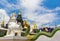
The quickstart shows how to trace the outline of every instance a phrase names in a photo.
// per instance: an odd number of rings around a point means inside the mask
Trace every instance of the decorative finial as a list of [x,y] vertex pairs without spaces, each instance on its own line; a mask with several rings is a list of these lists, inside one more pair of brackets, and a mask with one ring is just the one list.
[[14,13],[12,13],[12,16],[16,16],[16,14]]
[[20,9],[19,11],[19,15],[23,14],[22,13]]
[[11,17],[16,16],[16,15],[17,14],[13,13],[9,16]]
[[33,24],[33,29],[37,29],[37,26],[35,22]]

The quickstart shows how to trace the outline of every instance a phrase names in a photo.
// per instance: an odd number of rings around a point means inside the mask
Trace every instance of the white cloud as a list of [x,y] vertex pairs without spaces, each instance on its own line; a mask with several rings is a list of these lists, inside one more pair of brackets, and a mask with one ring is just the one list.
[[60,24],[59,24],[56,26],[60,28]]
[[[28,19],[26,20],[31,20],[36,22],[37,24],[37,25],[49,23],[55,21],[53,20],[57,20],[55,19],[56,17],[56,13],[52,12],[55,11],[56,11],[60,8],[53,9],[55,10],[50,10],[42,6],[40,6],[44,3],[42,2],[47,0],[17,0],[18,4],[17,5],[15,4],[11,4],[5,0],[6,1],[3,0],[1,1],[0,2],[2,4],[6,6],[5,10],[6,8],[7,11],[12,10],[14,10],[19,9],[24,7],[26,9],[24,15],[22,16]],[[40,12],[43,12],[43,14],[41,13],[40,14],[36,13],[35,14],[35,10],[38,10]],[[4,3],[2,3],[2,2],[3,2]],[[45,12],[46,12],[46,13],[45,14]],[[48,13],[47,14],[47,12],[48,12]]]
[[34,21],[38,24],[36,25],[40,25],[49,23],[54,21],[55,19],[56,21],[56,14],[55,13],[43,14],[44,15],[40,14],[42,15],[37,15],[33,13],[27,13],[29,14],[25,14],[24,17],[29,20]]
[[[44,0],[22,0],[16,1],[19,3],[17,5],[8,3],[6,0],[4,1],[2,0],[2,2],[5,2],[1,4],[6,4],[6,9],[5,7],[6,10],[11,9],[9,10],[14,9],[20,9],[22,7],[23,9],[23,6],[26,10],[26,13],[22,16],[28,19],[26,20],[31,20],[36,22],[38,26],[39,25],[49,23],[54,21],[56,17],[56,13],[53,13],[54,10],[58,10],[57,9],[51,10],[48,9],[43,7],[44,6],[40,6],[42,5]],[[34,12],[35,10],[39,10],[37,11],[43,12],[43,14],[41,13],[39,14]],[[45,12],[49,12],[50,13],[45,13]],[[1,2],[0,1],[0,3],[1,3]]]
[[22,0],[21,3],[21,5],[25,7],[27,9],[31,10],[36,8],[38,4],[38,2],[41,2],[43,0]]
[[20,0],[17,0],[16,3],[17,4],[9,3],[8,0],[0,0],[0,4],[4,6],[4,9],[8,12],[18,9],[20,9]]
[[9,20],[9,17],[6,12],[5,10],[1,9],[0,10],[0,21],[1,23],[4,19],[5,23],[6,25]]
[[53,10],[55,11],[59,11],[60,9],[60,7],[57,7]]
[[[40,5],[42,5],[44,0],[21,0],[22,4],[21,2],[21,6],[25,7],[27,9],[25,14],[22,16],[24,17],[28,20],[35,21],[36,22],[38,26],[42,24],[50,23],[56,20],[56,17],[58,15],[54,12],[52,12],[56,10],[50,10],[42,6]],[[43,14],[41,13],[39,14],[34,12],[35,10],[39,10],[37,11],[43,12]],[[45,12],[46,12],[46,13],[45,14]]]

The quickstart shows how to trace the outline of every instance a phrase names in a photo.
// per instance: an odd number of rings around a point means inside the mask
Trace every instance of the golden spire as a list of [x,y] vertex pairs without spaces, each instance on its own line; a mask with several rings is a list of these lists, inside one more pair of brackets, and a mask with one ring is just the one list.
[[37,26],[35,22],[33,24],[33,29],[37,29]]
[[2,27],[4,27],[4,19],[1,24]]
[[24,28],[28,28],[29,24],[25,19],[23,23],[24,23]]
[[1,25],[3,28],[4,26],[4,22],[5,16],[4,14],[3,19]]

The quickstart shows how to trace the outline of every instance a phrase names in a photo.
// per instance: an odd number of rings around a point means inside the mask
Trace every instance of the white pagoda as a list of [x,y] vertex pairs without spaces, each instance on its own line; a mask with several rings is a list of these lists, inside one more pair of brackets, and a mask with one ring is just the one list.
[[20,21],[18,24],[16,18],[16,14],[14,12],[12,15],[11,13],[10,19],[8,23],[8,29],[6,37],[7,36],[21,36],[21,29],[22,27]]

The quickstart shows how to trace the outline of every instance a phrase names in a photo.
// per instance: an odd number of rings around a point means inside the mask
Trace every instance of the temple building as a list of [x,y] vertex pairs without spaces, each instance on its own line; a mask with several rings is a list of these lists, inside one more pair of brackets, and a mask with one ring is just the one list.
[[37,34],[39,31],[35,22],[33,24],[32,31],[29,33],[33,34]]
[[22,28],[20,21],[18,24],[16,18],[16,14],[14,12],[12,15],[11,13],[10,19],[8,23],[8,27],[7,36],[12,36],[10,35],[14,36],[18,35],[16,36],[22,36],[20,35],[21,29],[19,28]]
[[[6,36],[27,36],[30,32],[30,25],[27,21],[22,19],[21,13],[19,12],[17,16],[15,13],[13,13],[9,16],[9,20],[7,24],[6,25],[5,27],[4,25],[4,21],[1,22],[1,26],[3,29],[1,30],[7,30]],[[32,32],[30,33],[34,33],[33,34],[38,32],[37,26],[34,22]],[[0,27],[0,29],[1,29],[1,28]]]

